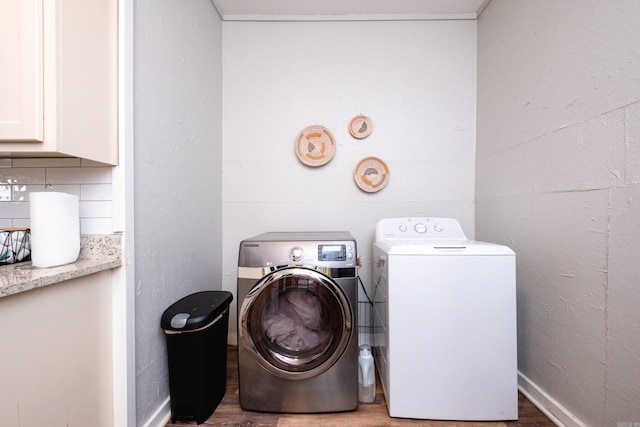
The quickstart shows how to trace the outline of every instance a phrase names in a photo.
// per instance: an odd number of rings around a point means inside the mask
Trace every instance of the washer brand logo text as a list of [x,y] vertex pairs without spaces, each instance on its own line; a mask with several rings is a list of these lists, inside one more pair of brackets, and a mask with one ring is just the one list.
[[243,247],[258,247],[261,245],[257,244],[243,244]]

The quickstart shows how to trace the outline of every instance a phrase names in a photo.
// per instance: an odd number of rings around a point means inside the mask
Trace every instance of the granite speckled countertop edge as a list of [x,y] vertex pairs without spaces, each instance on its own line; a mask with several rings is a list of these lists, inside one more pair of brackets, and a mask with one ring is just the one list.
[[122,262],[121,234],[111,234],[109,235],[81,235],[80,244],[80,253],[77,261],[73,263],[56,267],[40,268],[33,267],[30,262],[19,263],[0,266],[0,298],[80,277],[121,266]]

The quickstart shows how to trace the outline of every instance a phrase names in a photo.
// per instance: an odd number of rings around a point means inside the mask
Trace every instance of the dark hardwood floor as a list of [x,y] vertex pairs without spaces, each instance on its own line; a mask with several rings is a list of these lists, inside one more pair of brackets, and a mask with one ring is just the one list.
[[[376,384],[376,397],[374,402],[370,404],[360,404],[356,411],[350,412],[323,414],[278,414],[244,411],[239,407],[237,361],[237,348],[229,345],[228,350],[226,392],[224,398],[212,415],[202,426],[290,427],[297,426],[337,426],[341,427],[358,426],[378,426],[383,427],[406,426],[441,427],[481,427],[554,426],[552,422],[530,402],[523,396],[519,394],[519,420],[502,422],[462,422],[398,419],[389,417],[385,401],[378,377]],[[179,420],[174,424],[168,423],[167,426],[196,425],[195,421],[186,422]]]

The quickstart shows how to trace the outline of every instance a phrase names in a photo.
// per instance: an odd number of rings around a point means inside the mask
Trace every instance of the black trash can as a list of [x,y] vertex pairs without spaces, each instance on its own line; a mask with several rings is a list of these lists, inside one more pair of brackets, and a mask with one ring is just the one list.
[[195,419],[199,425],[209,418],[224,396],[226,387],[227,341],[229,306],[233,298],[231,293],[226,291],[204,291],[192,294],[179,300],[166,309],[161,318],[161,326],[165,334],[167,346],[171,409],[171,419],[173,424],[178,419]]

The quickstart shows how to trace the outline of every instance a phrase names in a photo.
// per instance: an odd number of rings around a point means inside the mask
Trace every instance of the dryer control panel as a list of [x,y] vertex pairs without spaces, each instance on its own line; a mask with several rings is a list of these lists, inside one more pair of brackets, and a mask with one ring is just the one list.
[[421,240],[434,239],[440,240],[447,239],[467,239],[458,221],[452,218],[407,217],[402,218],[389,218],[379,221],[376,228],[376,241],[385,240],[394,240],[405,239],[410,240],[417,239]]
[[289,265],[299,265],[316,266],[326,268],[336,268],[353,267],[357,265],[357,249],[356,242],[349,232],[271,232],[241,241],[238,263],[238,267],[269,267]]
[[349,245],[349,252],[347,249],[347,245],[341,244],[319,244],[318,247],[318,259],[324,261],[345,261],[348,259],[353,259],[353,248]]
[[[292,246],[289,250],[288,254],[289,260],[296,262],[304,260],[321,262],[322,261],[330,262],[347,261],[352,261],[355,257],[355,245],[350,243],[346,243],[308,244],[301,243],[301,244]],[[318,258],[313,258],[315,254]]]

